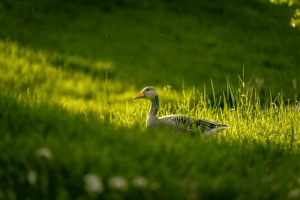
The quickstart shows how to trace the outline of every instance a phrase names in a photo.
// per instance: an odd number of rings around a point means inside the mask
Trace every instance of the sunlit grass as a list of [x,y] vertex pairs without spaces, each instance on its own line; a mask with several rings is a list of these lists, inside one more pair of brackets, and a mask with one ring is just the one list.
[[[88,119],[94,118],[111,123],[115,126],[130,127],[138,126],[145,131],[145,123],[150,103],[146,100],[133,101],[132,97],[138,92],[131,87],[124,87],[120,81],[110,81],[107,77],[107,70],[113,67],[113,63],[98,61],[96,63],[76,57],[65,57],[61,55],[47,55],[41,52],[36,52],[23,48],[12,42],[6,41],[0,41],[0,76],[2,89],[6,94],[26,101],[30,104],[56,104],[72,113],[81,113]],[[196,88],[185,90],[183,84],[183,91],[177,91],[167,88],[157,87],[161,99],[161,103],[158,117],[171,114],[180,114],[210,120],[216,120],[231,127],[231,128],[217,135],[220,141],[225,141],[229,142],[246,140],[252,142],[283,144],[287,144],[295,148],[299,143],[299,112],[292,101],[284,101],[283,97],[279,94],[275,100],[261,103],[254,87],[246,88],[243,77],[240,77],[240,86],[234,89],[228,77],[227,90],[220,95],[213,94],[213,99],[209,99],[206,93],[200,93]],[[88,67],[102,71],[95,77],[91,71],[85,71],[84,67]],[[212,87],[214,92],[212,79]]]
[[278,4],[288,4],[289,7],[293,6],[296,7],[294,15],[291,18],[290,24],[292,27],[296,27],[296,25],[299,29],[300,25],[300,12],[299,5],[300,7],[300,2],[296,0],[270,0],[271,3]]
[[[93,111],[98,113],[102,111],[103,106],[108,100],[112,102],[128,97],[127,91],[122,91],[122,83],[117,81],[112,82],[106,80],[105,73],[113,67],[113,63],[100,61],[94,62],[75,57],[65,57],[57,54],[47,55],[41,52],[35,52],[21,47],[15,43],[7,41],[0,41],[0,72],[1,86],[7,90],[9,94],[17,93],[30,96],[39,102],[54,103],[64,106],[67,110],[78,112],[84,107],[86,111]],[[107,99],[107,90],[112,97]],[[128,90],[132,90],[129,86]]]
[[[292,28],[284,26],[289,22],[291,10],[265,4],[261,1],[241,2],[233,0],[224,4],[204,2],[190,4],[178,1],[162,2],[148,1],[149,7],[143,7],[147,2],[115,5],[111,8],[87,5],[94,1],[75,1],[57,8],[58,2],[36,4],[32,1],[0,2],[0,20],[4,27],[0,33],[0,160],[2,168],[0,194],[0,199],[284,199],[299,197],[299,120],[298,102],[286,97],[297,99],[299,92],[297,70],[298,56],[296,43],[299,39]],[[146,120],[150,105],[148,100],[132,100],[149,83],[156,88],[160,96],[160,106],[158,117],[171,114],[177,114],[217,121],[231,128],[211,137],[202,138],[198,133],[194,137],[165,129],[146,129]],[[247,77],[238,76],[244,63]]]
[[[127,184],[118,190],[116,199],[123,197],[127,199],[152,199],[157,196],[161,199],[185,199],[187,195],[199,197],[214,199],[224,195],[224,191],[229,191],[229,199],[258,199],[263,196],[269,197],[275,194],[281,197],[290,196],[298,196],[298,165],[294,162],[299,153],[299,112],[296,101],[285,100],[281,93],[269,101],[261,102],[256,87],[245,84],[244,74],[240,77],[238,86],[232,85],[229,75],[225,84],[228,90],[213,94],[211,99],[206,92],[208,87],[212,87],[212,91],[217,91],[211,79],[211,86],[204,86],[202,93],[194,87],[187,87],[183,81],[181,90],[176,90],[169,86],[154,85],[160,96],[160,106],[158,117],[171,114],[178,114],[210,120],[217,120],[231,128],[209,138],[202,138],[200,134],[192,137],[164,129],[156,130],[146,130],[145,124],[150,104],[148,100],[135,100],[131,99],[145,86],[138,87],[109,79],[110,70],[114,67],[113,63],[101,61],[94,62],[81,58],[41,52],[35,52],[8,41],[0,41],[0,88],[1,152],[5,152],[0,157],[9,174],[1,176],[7,187],[1,191],[5,196],[24,194],[35,200],[44,195],[54,199],[59,196],[62,200],[66,195],[72,197],[79,195],[88,199],[90,195],[97,195],[102,198],[114,198],[116,188],[112,184],[113,180],[121,177]],[[47,147],[51,160],[45,162],[45,158],[37,157],[36,152]],[[147,182],[142,191],[136,187],[134,180],[142,175]],[[91,190],[88,185],[90,174],[97,182],[98,188]],[[75,185],[77,193],[68,185]],[[10,186],[11,181],[18,184]]]
[[[132,85],[137,90],[145,84],[154,86],[169,84],[179,91],[183,77],[189,87],[194,84],[198,88],[202,89],[203,84],[209,84],[212,77],[217,92],[226,88],[224,71],[228,73],[235,78],[244,62],[246,67],[247,83],[259,79],[264,80],[260,88],[260,97],[265,99],[270,88],[274,94],[282,89],[286,97],[292,98],[299,88],[294,90],[292,80],[300,81],[297,75],[299,71],[296,63],[299,63],[299,51],[295,44],[299,39],[299,33],[288,25],[294,8],[272,5],[267,1],[241,2],[237,0],[226,1],[223,5],[200,1],[193,4],[184,2],[180,4],[168,2],[149,2],[149,7],[142,8],[143,3],[124,3],[124,7],[112,2],[109,13],[103,10],[106,6],[101,3],[97,6],[92,6],[82,2],[83,6],[78,2],[72,5],[72,11],[67,3],[54,2],[48,5],[47,1],[37,5],[30,0],[25,2],[0,3],[0,20],[4,27],[0,34],[1,39],[9,38],[20,43],[24,47],[30,47],[38,52],[44,49],[43,53],[54,67],[60,66],[64,69],[75,69],[90,75],[94,78],[105,79],[105,72],[107,68],[109,81],[122,82],[127,88],[117,93],[128,91]],[[100,62],[100,69],[96,70],[97,62]],[[234,78],[232,83],[237,84],[238,79]],[[211,90],[208,86],[207,91],[211,96]],[[133,5],[138,5],[136,9],[131,9]],[[283,77],[281,71],[285,71]],[[49,10],[44,13],[43,9]]]

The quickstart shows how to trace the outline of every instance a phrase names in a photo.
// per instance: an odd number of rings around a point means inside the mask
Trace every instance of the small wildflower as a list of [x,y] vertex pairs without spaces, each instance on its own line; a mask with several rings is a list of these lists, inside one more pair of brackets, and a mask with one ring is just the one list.
[[37,180],[38,176],[36,172],[37,171],[31,170],[28,174],[27,178],[29,183],[32,185],[35,185]]
[[133,187],[140,189],[143,189],[147,187],[148,181],[143,177],[136,177],[133,181]]
[[170,90],[169,91],[172,89],[172,86],[168,85],[164,85],[164,91]]
[[291,190],[288,195],[290,199],[291,198],[298,197],[300,194],[300,189],[298,188],[294,188],[296,189]]
[[52,154],[50,150],[46,148],[42,148],[38,149],[37,153],[38,157],[46,159],[51,159],[52,158]]
[[98,175],[93,173],[89,173],[91,174],[87,174],[84,178],[85,184],[85,190],[92,196],[94,196],[98,194],[99,193],[101,193],[104,189],[102,182]]
[[109,179],[109,187],[114,190],[117,190],[122,191],[126,190],[127,186],[127,180],[122,176],[116,176]]

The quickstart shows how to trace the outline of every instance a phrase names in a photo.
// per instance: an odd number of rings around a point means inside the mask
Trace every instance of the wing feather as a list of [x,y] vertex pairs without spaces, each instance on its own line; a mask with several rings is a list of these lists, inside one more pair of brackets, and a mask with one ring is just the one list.
[[191,133],[193,133],[198,130],[204,133],[210,130],[223,126],[218,123],[218,121],[213,121],[195,118],[187,117],[189,116],[177,115],[167,115],[169,116],[160,117],[159,119],[165,124],[177,130],[182,131],[187,131]]

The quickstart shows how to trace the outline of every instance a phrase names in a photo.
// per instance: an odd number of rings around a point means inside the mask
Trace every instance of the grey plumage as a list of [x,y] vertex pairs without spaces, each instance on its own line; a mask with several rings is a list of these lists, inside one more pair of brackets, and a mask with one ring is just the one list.
[[154,87],[148,86],[143,89],[137,96],[133,97],[133,99],[141,98],[145,98],[151,100],[151,104],[149,112],[146,123],[147,127],[156,127],[158,128],[164,125],[168,127],[176,130],[182,132],[188,132],[193,135],[196,130],[202,132],[203,136],[208,136],[229,128],[228,126],[219,124],[217,121],[212,121],[201,119],[180,115],[169,115],[158,118],[156,116],[159,106],[159,96],[156,91]]

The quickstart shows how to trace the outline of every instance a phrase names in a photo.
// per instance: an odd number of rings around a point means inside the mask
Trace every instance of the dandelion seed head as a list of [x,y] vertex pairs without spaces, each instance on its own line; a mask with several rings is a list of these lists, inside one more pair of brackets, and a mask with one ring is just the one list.
[[140,189],[142,189],[146,188],[148,183],[147,179],[146,179],[143,177],[136,177],[133,181],[133,187]]
[[117,190],[122,191],[126,190],[128,183],[127,185],[127,180],[122,176],[117,176],[110,178],[108,183],[109,187],[113,190]]
[[294,188],[296,189],[291,190],[288,195],[290,198],[298,197],[300,194],[300,189],[298,188]]
[[42,148],[38,149],[37,153],[38,157],[46,159],[51,159],[52,158],[52,154],[50,150],[46,148]]
[[31,170],[28,174],[27,178],[28,182],[32,185],[35,185],[38,177],[37,172],[33,170]]
[[104,189],[102,182],[98,175],[94,173],[91,173],[84,176],[85,188],[85,190],[92,196],[94,196],[102,192]]

